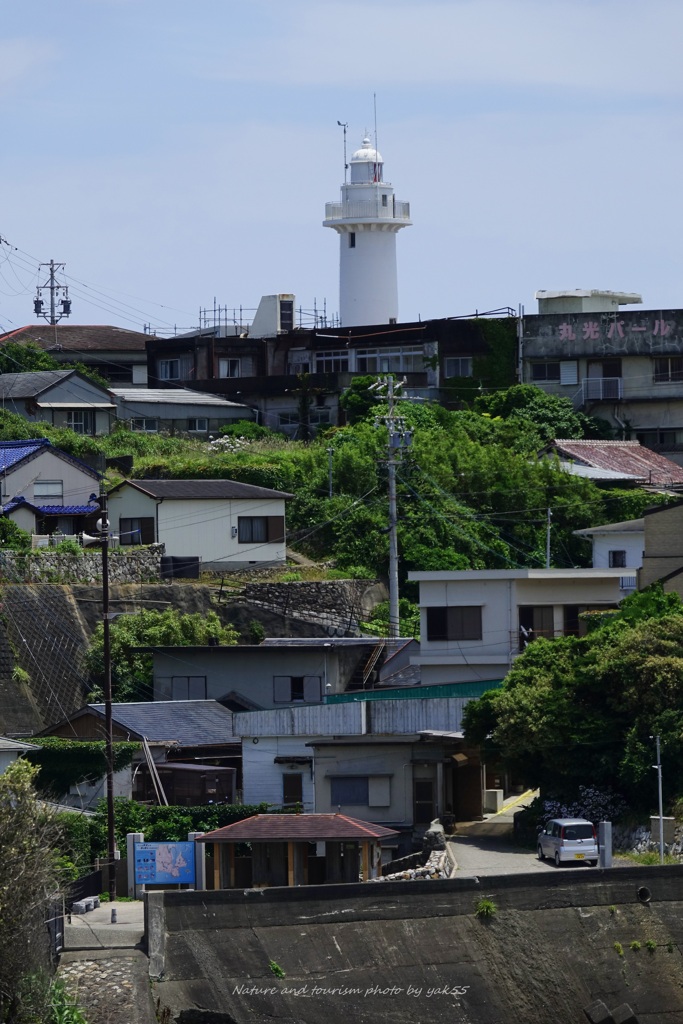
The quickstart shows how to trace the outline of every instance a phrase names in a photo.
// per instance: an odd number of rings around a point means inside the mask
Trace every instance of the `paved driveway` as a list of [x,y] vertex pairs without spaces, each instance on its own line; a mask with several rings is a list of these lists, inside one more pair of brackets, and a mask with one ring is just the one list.
[[[515,845],[513,841],[513,814],[532,801],[536,793],[530,791],[507,802],[502,811],[488,817],[482,822],[459,823],[455,836],[449,837],[451,852],[458,866],[457,874],[478,876],[556,871],[554,863],[548,860],[539,861],[535,851]],[[584,864],[563,864],[563,868],[580,871],[591,870]]]

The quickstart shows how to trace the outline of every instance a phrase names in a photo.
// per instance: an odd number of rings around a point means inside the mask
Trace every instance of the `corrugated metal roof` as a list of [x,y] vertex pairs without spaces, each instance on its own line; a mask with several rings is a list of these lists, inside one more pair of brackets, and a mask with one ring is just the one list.
[[110,387],[110,392],[123,403],[129,403],[133,405],[163,404],[200,405],[227,407],[242,409],[251,408],[241,403],[230,401],[221,396],[183,388],[152,389],[146,388],[122,388]]
[[461,683],[439,684],[423,686],[400,687],[392,688],[350,692],[328,696],[327,704],[341,704],[362,701],[430,699],[441,698],[477,698],[489,690],[501,688],[503,679]]
[[226,842],[259,841],[264,842],[287,841],[301,842],[346,840],[369,841],[396,836],[397,831],[360,819],[356,819],[340,814],[259,814],[205,834],[197,840],[203,842]]
[[[112,705],[112,719],[119,727],[138,737],[146,736],[150,742],[176,742],[182,746],[205,746],[233,742],[233,713],[214,700],[198,700],[194,701],[179,701],[119,703]],[[105,712],[105,704],[95,704],[87,706],[102,716]]]
[[200,500],[209,499],[230,499],[279,498],[288,499],[293,498],[292,494],[254,485],[223,479],[166,480],[148,479],[127,480],[112,489],[111,494],[128,485],[155,498],[171,500],[192,499]]
[[668,486],[683,485],[683,468],[661,455],[643,447],[638,441],[617,441],[554,439],[551,447],[564,457],[578,461],[596,469],[613,471],[634,476],[642,483],[651,485]]

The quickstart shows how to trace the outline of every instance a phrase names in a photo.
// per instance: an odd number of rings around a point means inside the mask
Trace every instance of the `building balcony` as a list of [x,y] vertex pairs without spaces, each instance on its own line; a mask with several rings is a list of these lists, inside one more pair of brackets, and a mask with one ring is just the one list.
[[584,378],[581,385],[583,404],[595,401],[608,401],[621,400],[624,396],[624,386],[622,378],[610,377],[606,378]]
[[403,226],[410,225],[410,204],[404,201],[392,200],[384,207],[381,202],[381,195],[378,194],[377,201],[371,200],[348,202],[334,202],[326,203],[324,226],[332,226],[336,223],[355,223],[367,221],[383,220],[399,223]]

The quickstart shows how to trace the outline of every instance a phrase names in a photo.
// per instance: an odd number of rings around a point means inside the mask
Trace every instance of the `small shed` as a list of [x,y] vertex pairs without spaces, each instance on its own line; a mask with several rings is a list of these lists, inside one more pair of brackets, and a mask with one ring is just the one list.
[[[259,814],[205,834],[196,841],[213,845],[214,889],[242,887],[244,880],[236,877],[236,845],[246,843],[251,844],[251,887],[304,885],[322,882],[335,883],[366,881],[381,874],[381,841],[393,839],[399,834],[394,830],[363,820],[340,814]],[[321,846],[324,851],[322,856],[317,855]]]

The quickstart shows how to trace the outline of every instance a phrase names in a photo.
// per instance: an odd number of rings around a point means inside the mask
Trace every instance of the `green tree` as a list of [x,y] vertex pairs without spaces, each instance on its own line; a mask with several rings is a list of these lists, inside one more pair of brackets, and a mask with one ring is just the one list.
[[[183,615],[174,608],[161,612],[143,610],[137,614],[119,616],[110,625],[110,636],[112,671],[112,693],[115,701],[152,700],[152,656],[139,648],[159,646],[202,646],[207,644],[232,645],[237,643],[238,634],[233,627],[223,625],[215,612],[188,614]],[[94,687],[90,700],[102,700],[104,680],[104,658],[103,627],[101,623],[94,632],[86,658],[86,663]]]
[[0,1021],[7,1024],[34,1024],[47,1020],[46,1006],[36,1005],[34,1000],[41,995],[46,998],[47,984],[42,992],[40,986],[30,984],[32,978],[49,969],[50,957],[47,942],[46,921],[51,904],[59,898],[61,881],[57,850],[59,830],[53,815],[37,798],[33,783],[37,769],[22,760],[17,760],[0,775],[0,950]]
[[683,792],[683,606],[676,595],[664,595],[658,586],[624,601],[621,609],[594,622],[587,636],[533,641],[515,663],[501,690],[491,691],[467,706],[463,720],[468,741],[490,745],[531,784],[558,795],[572,796],[580,785],[594,785],[619,791],[633,805],[646,808],[655,797],[656,778],[652,770],[653,735],[661,735],[666,795],[671,798]]

